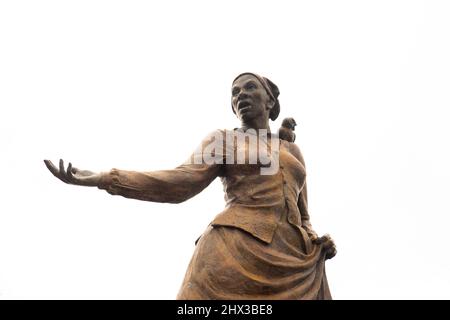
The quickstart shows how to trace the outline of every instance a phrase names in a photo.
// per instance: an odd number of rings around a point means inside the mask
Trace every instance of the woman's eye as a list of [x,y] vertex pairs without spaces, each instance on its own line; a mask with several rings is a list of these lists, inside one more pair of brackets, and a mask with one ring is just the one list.
[[256,85],[253,83],[251,83],[246,86],[246,87],[248,90],[252,90],[256,89]]
[[238,94],[239,93],[239,89],[235,88],[237,89],[233,89],[232,91],[232,95],[234,96]]

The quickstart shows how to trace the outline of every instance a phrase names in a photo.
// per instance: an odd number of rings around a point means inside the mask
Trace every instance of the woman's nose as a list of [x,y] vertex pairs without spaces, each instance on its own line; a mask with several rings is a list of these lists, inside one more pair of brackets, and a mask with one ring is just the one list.
[[249,97],[247,93],[243,91],[241,91],[238,96],[238,100],[242,100],[247,98]]

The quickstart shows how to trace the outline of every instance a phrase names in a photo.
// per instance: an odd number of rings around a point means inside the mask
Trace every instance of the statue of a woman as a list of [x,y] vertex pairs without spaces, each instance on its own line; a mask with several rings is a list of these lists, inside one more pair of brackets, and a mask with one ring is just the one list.
[[[307,206],[306,175],[304,161],[298,146],[291,142],[279,139],[276,134],[270,134],[269,119],[274,120],[278,117],[280,107],[278,99],[279,91],[276,85],[268,79],[252,73],[244,73],[235,78],[232,85],[232,109],[241,122],[241,128],[232,130],[218,130],[207,136],[188,161],[174,169],[148,172],[139,172],[114,169],[108,172],[100,173],[76,169],[70,162],[66,170],[62,159],[57,169],[48,159],[44,161],[48,169],[58,178],[66,183],[85,186],[94,186],[105,190],[111,194],[148,201],[178,203],[193,197],[209,185],[216,177],[220,177],[224,186],[226,205],[225,210],[217,215],[199,239],[178,295],[177,299],[331,299],[325,272],[325,260],[336,255],[336,248],[332,239],[328,236],[318,237],[311,227]],[[253,163],[248,160],[259,153],[264,145],[271,160],[269,164],[259,159]],[[251,145],[252,135],[258,139],[256,148]],[[276,169],[269,172],[263,172],[269,165]],[[245,134],[244,140],[239,138],[239,134]]]

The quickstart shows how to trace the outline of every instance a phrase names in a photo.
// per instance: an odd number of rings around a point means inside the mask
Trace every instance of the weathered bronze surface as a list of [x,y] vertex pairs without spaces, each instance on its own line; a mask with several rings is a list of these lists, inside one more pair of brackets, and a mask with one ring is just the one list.
[[[178,203],[193,197],[209,185],[215,178],[220,177],[224,186],[226,205],[225,209],[216,216],[196,244],[196,248],[177,297],[179,299],[331,299],[325,272],[325,260],[333,257],[337,252],[332,238],[327,235],[320,237],[313,231],[308,214],[305,163],[299,148],[294,142],[295,138],[294,130],[296,123],[291,117],[285,119],[277,134],[270,134],[269,119],[275,120],[280,112],[279,91],[276,85],[268,79],[252,73],[243,73],[233,81],[231,103],[233,111],[241,122],[241,128],[232,130],[217,130],[206,137],[188,161],[172,170],[141,172],[113,169],[108,172],[98,173],[74,168],[70,162],[66,169],[61,159],[57,168],[50,160],[43,160],[53,175],[66,183],[85,186],[91,186],[106,190],[110,194],[148,201]],[[268,154],[268,158],[258,157],[263,149]],[[258,159],[255,163],[251,161],[253,155]],[[256,147],[251,141],[256,138]],[[263,169],[274,169],[264,173]]]

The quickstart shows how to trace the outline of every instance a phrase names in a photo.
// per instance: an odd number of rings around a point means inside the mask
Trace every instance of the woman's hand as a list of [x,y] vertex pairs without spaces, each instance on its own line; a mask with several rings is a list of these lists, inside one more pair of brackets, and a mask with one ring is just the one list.
[[334,241],[329,234],[325,234],[324,236],[320,237],[318,237],[312,240],[314,244],[322,244],[325,251],[325,255],[326,259],[330,259],[334,257],[336,255],[337,251]]
[[63,161],[64,160],[60,159],[58,168],[49,160],[44,160],[44,162],[49,171],[56,177],[62,181],[69,184],[85,186],[98,186],[101,174],[97,173],[86,170],[80,170],[74,167],[73,168],[70,162],[66,170]]

